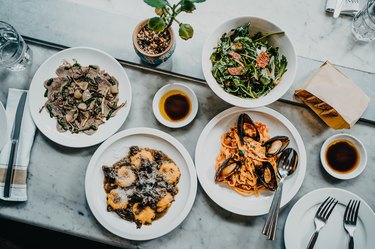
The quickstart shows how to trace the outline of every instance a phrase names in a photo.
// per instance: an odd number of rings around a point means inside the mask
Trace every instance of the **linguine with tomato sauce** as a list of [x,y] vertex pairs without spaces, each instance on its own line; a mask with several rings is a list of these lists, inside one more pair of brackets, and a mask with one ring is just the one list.
[[[266,182],[270,181],[272,177],[275,177],[274,172],[277,172],[277,160],[279,156],[277,155],[270,157],[266,157],[266,148],[263,144],[270,139],[270,136],[267,125],[261,122],[254,122],[255,130],[251,124],[244,124],[243,127],[245,135],[242,142],[239,134],[237,125],[232,126],[229,132],[225,132],[221,137],[221,147],[218,155],[216,159],[215,170],[217,176],[215,182],[219,182],[244,196],[250,196],[252,195],[259,196],[260,191],[267,189],[263,183],[258,179],[259,177],[255,170],[258,168],[262,168],[265,163],[269,163],[272,167],[274,171],[272,173],[270,169],[265,168],[263,177]],[[252,137],[255,135],[257,129],[260,137],[258,142]],[[222,167],[225,163],[228,166]]]

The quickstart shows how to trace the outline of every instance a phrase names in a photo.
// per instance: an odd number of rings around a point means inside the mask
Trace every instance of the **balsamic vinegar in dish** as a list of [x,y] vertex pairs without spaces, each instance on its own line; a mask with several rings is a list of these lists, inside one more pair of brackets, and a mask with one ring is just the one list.
[[192,108],[191,102],[188,96],[184,92],[177,90],[172,90],[163,95],[160,101],[159,108],[162,116],[166,119],[173,122],[177,122],[183,120],[188,117],[191,111],[191,106]]
[[359,163],[360,157],[359,153],[357,149],[352,142],[345,140],[338,140],[330,143],[327,148],[325,155],[326,161],[329,167],[335,171],[335,172],[345,174],[343,173],[348,173],[352,171],[356,168]]
[[136,223],[137,228],[141,228],[142,225],[150,225],[153,221],[162,217],[168,210],[178,193],[178,184],[181,173],[176,163],[160,150],[145,148],[141,148],[137,146],[131,146],[127,156],[110,166],[103,165],[102,168],[104,175],[104,188],[106,193],[107,203],[107,211],[114,212],[123,219]]

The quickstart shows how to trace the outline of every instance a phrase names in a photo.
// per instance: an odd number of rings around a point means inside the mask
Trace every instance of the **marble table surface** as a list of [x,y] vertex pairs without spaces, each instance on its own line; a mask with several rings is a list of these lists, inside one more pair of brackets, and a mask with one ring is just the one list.
[[[233,214],[216,205],[205,193],[199,185],[196,200],[190,213],[181,225],[167,235],[157,239],[143,242],[131,241],[117,237],[102,227],[93,216],[86,202],[84,190],[84,180],[86,168],[91,157],[98,146],[81,149],[68,148],[55,144],[37,130],[31,156],[28,176],[28,201],[23,203],[13,203],[0,201],[0,217],[6,218],[125,248],[225,248],[254,248],[284,248],[283,229],[287,215],[295,202],[301,197],[312,190],[323,187],[338,187],[352,192],[363,198],[375,210],[375,188],[369,187],[375,184],[375,155],[375,145],[372,138],[375,133],[374,126],[358,122],[351,130],[335,131],[330,129],[313,113],[305,108],[275,102],[269,106],[287,117],[297,128],[305,142],[307,154],[307,171],[302,187],[294,198],[281,211],[276,241],[270,243],[260,232],[267,216],[247,217]],[[242,15],[254,15],[269,18],[287,29],[296,47],[296,51],[300,59],[307,61],[308,68],[301,68],[301,79],[313,71],[322,61],[329,60],[338,65],[351,77],[366,80],[366,92],[375,96],[375,88],[370,83],[375,81],[375,43],[356,43],[350,33],[351,20],[347,18],[334,19],[324,12],[325,1],[315,1],[271,0],[267,1],[247,0],[228,1],[224,0],[208,0],[206,3],[199,5],[194,17],[186,14],[183,19],[191,24],[201,33],[207,33],[220,22],[225,19]],[[134,96],[131,110],[128,118],[120,130],[142,126],[155,128],[167,132],[177,138],[187,149],[193,158],[196,143],[201,131],[210,119],[230,106],[222,101],[205,85],[187,81],[182,81],[175,78],[132,68],[125,68],[131,82]],[[364,144],[368,152],[368,163],[364,173],[352,180],[340,181],[333,178],[326,173],[320,163],[319,156],[320,148],[326,138],[336,133],[350,133],[360,139]],[[189,85],[197,95],[199,103],[199,110],[195,121],[183,129],[170,129],[163,126],[153,116],[151,106],[153,95],[162,85],[172,82],[181,82]],[[9,87],[27,89],[34,74],[40,64],[58,51],[31,44],[35,59],[31,67],[21,72],[12,72],[0,69],[0,101],[5,104]],[[109,12],[118,17],[125,16],[136,20],[153,14],[152,9],[145,7],[143,1],[138,0],[63,0],[72,2],[77,5]],[[0,0],[0,6],[10,4],[10,0]],[[22,0],[26,5],[34,3],[29,0]],[[5,14],[11,17],[11,12]],[[211,17],[206,21],[207,16]],[[188,44],[182,46],[192,46]]]
[[[281,211],[276,241],[269,242],[260,232],[267,216],[251,217],[241,216],[228,212],[214,203],[199,185],[197,195],[193,208],[182,224],[168,234],[160,238],[143,242],[131,241],[117,237],[102,227],[93,216],[86,202],[84,190],[85,170],[92,155],[98,146],[81,149],[68,148],[55,144],[37,130],[32,150],[28,176],[28,201],[23,203],[0,202],[0,216],[6,218],[93,240],[126,248],[232,248],[234,244],[239,248],[284,248],[283,233],[287,215],[295,202],[303,195],[315,189],[325,187],[336,187],[351,191],[366,200],[372,209],[375,209],[375,188],[369,187],[375,183],[375,157],[371,152],[375,151],[375,146],[373,142],[374,126],[358,123],[351,130],[335,131],[326,127],[312,112],[307,109],[277,102],[269,106],[285,115],[297,128],[305,142],[307,153],[307,171],[302,187],[294,198]],[[199,103],[199,110],[195,121],[183,129],[169,129],[158,123],[152,113],[151,105],[153,95],[164,84],[179,81],[171,77],[162,76],[144,71],[125,68],[133,87],[133,96],[140,96],[133,100],[132,109],[128,118],[120,130],[139,126],[152,127],[167,132],[177,138],[187,149],[193,158],[195,146],[200,133],[208,121],[217,114],[231,106],[217,98],[207,86],[190,82],[183,82],[191,87],[197,95]],[[369,152],[367,167],[362,175],[352,180],[340,181],[329,176],[322,167],[319,160],[320,148],[325,139],[334,134],[342,132],[353,134],[363,142]],[[25,71],[16,73],[0,69],[0,102],[5,103],[9,87],[27,89],[32,77],[39,65],[57,51],[37,46],[30,46],[34,53],[34,64]]]
[[[295,46],[297,55],[299,56],[321,61],[330,60],[336,65],[353,68],[363,71],[375,73],[375,68],[374,64],[375,54],[371,54],[375,49],[375,42],[369,43],[356,42],[351,32],[351,17],[341,17],[337,19],[332,18],[333,15],[325,12],[326,0],[301,0],[297,1],[293,0],[269,0],[265,1],[253,0],[206,0],[206,2],[199,4],[193,14],[182,14],[180,20],[192,25],[197,32],[204,33],[209,33],[220,23],[226,20],[240,16],[256,16],[268,19],[285,29]],[[100,10],[104,10],[117,15],[129,17],[140,20],[154,15],[153,9],[149,7],[145,7],[144,1],[134,0],[89,0],[64,0]],[[359,0],[361,8],[368,0]],[[187,46],[184,41],[178,40],[182,46]],[[174,0],[170,2],[178,2]]]

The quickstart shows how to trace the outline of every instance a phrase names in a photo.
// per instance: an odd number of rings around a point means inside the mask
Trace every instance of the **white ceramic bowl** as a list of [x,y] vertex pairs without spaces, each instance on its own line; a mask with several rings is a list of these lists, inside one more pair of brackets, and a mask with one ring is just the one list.
[[[159,89],[155,95],[153,99],[153,112],[157,120],[162,124],[168,127],[173,128],[178,128],[183,127],[190,123],[195,117],[197,113],[198,109],[198,101],[196,96],[192,89],[187,86],[183,84],[177,83],[171,83],[173,84],[168,84]],[[180,121],[174,122],[172,122],[166,119],[161,115],[159,105],[160,101],[163,96],[163,95],[172,90],[177,90],[182,92],[186,94],[189,98],[191,102],[191,110],[187,117],[184,119]]]
[[[351,179],[361,174],[365,168],[367,163],[367,153],[365,148],[361,141],[359,140],[355,137],[351,135],[347,134],[337,134],[328,138],[323,144],[321,148],[320,157],[322,165],[327,172],[332,176],[339,179],[344,180]],[[355,146],[359,153],[360,158],[358,164],[355,169],[349,172],[345,173],[339,173],[335,171],[329,167],[327,162],[325,156],[326,151],[329,144],[337,140],[346,140],[350,142]]]
[[202,67],[205,78],[210,87],[218,97],[233,105],[246,108],[253,108],[267,105],[273,103],[284,95],[292,85],[295,77],[297,66],[296,54],[292,43],[287,34],[271,36],[268,38],[272,47],[279,47],[279,53],[286,56],[288,62],[287,71],[283,76],[278,85],[267,94],[255,99],[244,99],[231,94],[224,91],[217,83],[211,72],[212,66],[210,59],[210,57],[223,34],[228,32],[233,29],[245,24],[250,23],[251,34],[258,32],[267,33],[281,31],[286,31],[269,21],[261,18],[248,16],[246,17],[238,17],[227,21],[218,26],[209,36],[204,45],[202,53]]
[[0,151],[6,142],[7,138],[8,131],[7,126],[7,119],[5,110],[1,102],[0,103]]

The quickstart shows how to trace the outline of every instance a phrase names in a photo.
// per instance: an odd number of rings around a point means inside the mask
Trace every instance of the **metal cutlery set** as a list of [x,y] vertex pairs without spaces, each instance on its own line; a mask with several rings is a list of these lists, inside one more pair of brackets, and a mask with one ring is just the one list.
[[8,163],[4,187],[4,197],[8,198],[11,194],[11,185],[13,181],[13,174],[17,156],[18,144],[20,136],[22,121],[24,110],[27,94],[25,91],[21,96],[18,104],[15,116],[15,120],[12,128],[11,139],[11,144]]
[[345,16],[354,17],[357,13],[359,9],[359,0],[327,0],[326,5],[326,10],[328,13],[332,13],[334,18],[338,18],[340,16]]
[[[297,167],[298,161],[298,157],[294,150],[288,151],[286,150],[281,156],[278,165],[278,173],[280,180],[272,202],[268,216],[262,231],[263,235],[267,236],[269,240],[274,240],[276,236],[276,232],[279,212],[282,194],[283,184],[286,177],[294,173]],[[312,249],[317,241],[319,233],[326,224],[328,219],[339,201],[332,197],[328,197],[319,207],[314,217],[315,231],[311,237],[307,247],[307,249]],[[356,226],[360,204],[360,200],[350,200],[346,207],[343,219],[344,224],[344,228],[350,236],[349,245],[349,249],[354,249],[354,241],[353,237]]]
[[266,222],[261,233],[268,237],[269,240],[274,240],[276,236],[276,231],[278,220],[279,211],[282,197],[282,193],[284,181],[287,177],[291,175],[296,171],[298,163],[298,155],[296,151],[291,148],[287,148],[281,155],[278,161],[278,171],[277,173],[280,179],[274,196]]
[[[330,196],[323,201],[315,213],[314,221],[315,225],[315,230],[310,239],[306,248],[308,249],[312,249],[318,239],[319,232],[323,229],[337,204],[338,204],[338,200]],[[359,200],[354,200],[352,198],[346,206],[345,212],[343,216],[343,225],[345,230],[349,236],[349,249],[354,249],[354,241],[353,236],[356,228],[359,210],[360,205],[361,201]]]
[[[314,219],[315,227],[315,231],[311,238],[307,247],[307,249],[312,249],[316,243],[320,230],[326,225],[327,221],[336,205],[338,202],[334,197],[328,197],[319,207],[315,215]],[[356,227],[359,209],[360,204],[360,200],[350,200],[346,208],[344,215],[344,227],[350,237],[349,244],[349,249],[354,249],[354,241],[353,237]]]

